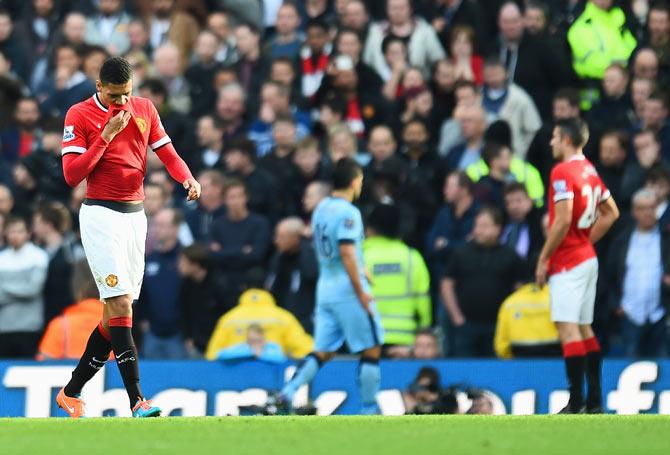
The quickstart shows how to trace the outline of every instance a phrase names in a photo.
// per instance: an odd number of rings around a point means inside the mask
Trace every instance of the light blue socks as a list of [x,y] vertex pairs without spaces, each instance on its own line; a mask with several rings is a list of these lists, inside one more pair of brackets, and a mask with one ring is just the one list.
[[289,403],[293,401],[293,397],[298,389],[304,384],[311,382],[321,366],[321,363],[314,354],[309,354],[304,360],[303,364],[298,369],[293,377],[284,387],[280,393],[287,399]]
[[359,389],[362,403],[361,414],[368,415],[380,413],[376,400],[376,396],[380,389],[381,377],[379,363],[377,359],[361,358],[359,366],[358,379]]

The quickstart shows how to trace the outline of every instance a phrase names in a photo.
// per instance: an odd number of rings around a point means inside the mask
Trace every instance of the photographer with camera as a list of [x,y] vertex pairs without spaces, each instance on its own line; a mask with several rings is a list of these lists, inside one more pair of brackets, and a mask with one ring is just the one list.
[[406,414],[424,415],[431,414],[458,414],[459,411],[455,393],[450,390],[446,391],[442,390],[440,383],[439,373],[434,368],[428,367],[422,367],[416,378],[410,385],[408,390],[403,393],[403,399],[406,411]]

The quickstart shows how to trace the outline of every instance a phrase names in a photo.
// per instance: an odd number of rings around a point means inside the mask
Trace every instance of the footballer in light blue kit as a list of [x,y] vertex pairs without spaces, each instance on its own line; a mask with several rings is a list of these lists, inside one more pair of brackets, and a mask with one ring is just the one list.
[[380,412],[375,399],[380,386],[379,358],[383,341],[383,331],[380,318],[375,308],[363,262],[362,243],[364,236],[364,229],[360,211],[351,203],[360,196],[363,179],[362,169],[354,160],[345,158],[337,162],[333,174],[333,193],[317,206],[312,219],[313,239],[319,265],[319,276],[316,295],[315,320],[315,343],[314,352],[307,356],[292,379],[287,383],[279,396],[279,403],[289,405],[299,387],[311,381],[324,362],[331,359],[345,342],[352,353],[360,354],[360,365],[358,371],[358,381],[362,404],[361,414],[374,414]]

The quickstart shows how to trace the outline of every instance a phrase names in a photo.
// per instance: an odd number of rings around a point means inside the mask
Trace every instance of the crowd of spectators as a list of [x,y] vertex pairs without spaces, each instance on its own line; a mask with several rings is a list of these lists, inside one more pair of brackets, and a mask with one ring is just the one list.
[[[202,198],[190,204],[153,154],[148,152],[145,208],[149,222],[145,279],[134,317],[145,358],[298,358],[310,350],[317,271],[309,219],[317,203],[329,194],[332,163],[343,157],[354,157],[364,167],[365,183],[359,204],[369,229],[364,251],[388,338],[388,357],[491,356],[546,354],[556,338],[548,319],[547,294],[527,287],[546,231],[546,187],[554,161],[549,143],[555,120],[580,117],[591,130],[585,149],[625,215],[599,244],[600,274],[594,327],[609,355],[666,355],[668,345],[666,326],[670,287],[670,128],[668,102],[670,75],[670,7],[663,1],[614,2],[610,0],[303,0],[0,0],[0,357],[34,357],[46,326],[56,327],[73,314],[98,311],[89,286],[69,287],[83,257],[78,237],[78,210],[85,196],[85,183],[70,189],[63,180],[60,147],[64,116],[70,106],[93,95],[100,66],[108,56],[124,56],[134,68],[133,93],[153,101],[176,148],[202,184]],[[545,319],[515,341],[538,343],[539,349],[517,350],[514,338],[530,307]],[[70,356],[54,345],[40,357]]]

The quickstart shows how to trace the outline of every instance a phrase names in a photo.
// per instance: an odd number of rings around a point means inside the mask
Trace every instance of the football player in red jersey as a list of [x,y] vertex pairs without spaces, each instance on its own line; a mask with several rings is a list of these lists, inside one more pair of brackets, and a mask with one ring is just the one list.
[[[536,271],[536,281],[539,286],[544,286],[549,275],[552,320],[556,323],[563,350],[570,393],[569,403],[560,413],[603,413],[600,380],[600,374],[602,358],[599,345],[591,328],[593,317],[598,271],[598,262],[593,244],[605,235],[620,214],[616,204],[591,163],[584,156],[582,152],[588,133],[581,121],[577,119],[559,120],[554,129],[551,142],[554,158],[561,162],[551,171],[549,198],[550,227],[548,236],[539,258]],[[583,384],[585,373],[589,387],[585,403],[583,395]]]
[[80,211],[80,227],[83,246],[101,298],[105,304],[101,323],[91,334],[86,349],[69,382],[58,394],[56,401],[71,417],[84,417],[84,402],[79,398],[83,386],[103,365],[112,349],[129,398],[133,417],[153,417],[160,415],[160,409],[150,404],[142,394],[139,378],[138,355],[132,336],[132,301],[138,298],[144,271],[144,249],[146,240],[147,222],[142,203],[144,198],[143,183],[146,171],[147,153],[155,153],[165,165],[170,175],[188,191],[188,201],[200,197],[200,186],[174,148],[160,121],[158,113],[150,100],[132,96],[132,68],[124,58],[114,57],[104,62],[96,86],[97,92],[90,98],[71,107],[66,114],[62,146],[64,178],[72,188],[86,178],[86,197]]

